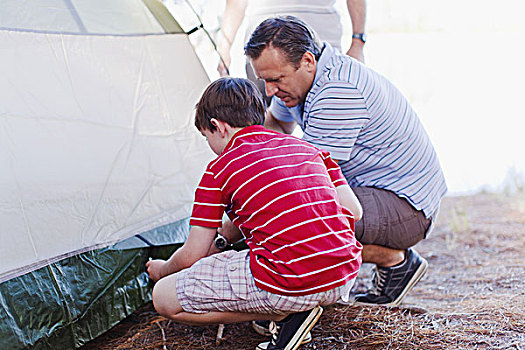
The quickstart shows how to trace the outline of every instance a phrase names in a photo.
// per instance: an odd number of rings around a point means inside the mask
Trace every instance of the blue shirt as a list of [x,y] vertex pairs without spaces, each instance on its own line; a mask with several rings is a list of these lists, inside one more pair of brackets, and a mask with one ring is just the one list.
[[274,97],[269,110],[275,118],[287,122],[295,121],[300,125],[304,133],[303,139],[330,152],[333,158],[339,160],[339,165],[351,187],[369,186],[389,190],[406,199],[418,210],[422,210],[427,217],[435,213],[447,189],[443,173],[433,146],[419,119],[407,100],[395,86],[383,76],[350,57],[341,54],[325,42],[317,67],[315,79],[303,105],[287,108],[282,101]]

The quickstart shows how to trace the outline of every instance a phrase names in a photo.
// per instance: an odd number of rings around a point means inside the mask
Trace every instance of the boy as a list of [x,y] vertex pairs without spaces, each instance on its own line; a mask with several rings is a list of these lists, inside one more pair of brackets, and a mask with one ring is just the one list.
[[[297,138],[265,129],[262,125],[264,120],[264,105],[256,86],[246,79],[232,78],[220,78],[207,88],[197,105],[195,124],[218,157],[209,164],[196,191],[189,236],[185,244],[166,261],[152,260],[146,264],[151,280],[157,281],[153,291],[154,306],[160,314],[178,322],[192,324],[234,323],[255,320],[272,320],[273,337],[271,342],[259,344],[258,349],[297,349],[303,341],[322,313],[321,305],[330,305],[341,299],[346,301],[361,263],[361,246],[354,238],[354,223],[361,215],[361,207],[336,164],[328,154]],[[231,250],[220,252],[215,243],[226,239],[218,233],[218,228],[232,242],[244,237],[249,249],[239,252]],[[224,211],[232,222],[221,223]]]

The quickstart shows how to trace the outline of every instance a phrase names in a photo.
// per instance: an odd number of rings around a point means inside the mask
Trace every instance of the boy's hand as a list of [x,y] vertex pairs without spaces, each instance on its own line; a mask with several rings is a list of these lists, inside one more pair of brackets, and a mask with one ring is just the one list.
[[165,266],[167,262],[164,260],[151,260],[146,263],[147,272],[149,275],[150,279],[156,282],[165,276],[164,269],[165,271]]

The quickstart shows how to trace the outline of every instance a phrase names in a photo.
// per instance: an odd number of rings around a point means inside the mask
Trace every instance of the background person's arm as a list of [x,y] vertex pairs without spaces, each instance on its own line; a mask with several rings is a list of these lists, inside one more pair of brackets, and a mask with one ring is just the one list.
[[[347,0],[347,7],[351,18],[352,24],[353,34],[361,33],[365,33],[366,15],[366,0]],[[346,54],[364,63],[364,43],[360,39],[352,38],[351,46]]]
[[226,4],[221,23],[221,31],[217,40],[217,50],[222,59],[219,64],[217,69],[221,76],[221,77],[228,76],[229,74],[228,70],[231,63],[231,47],[235,39],[238,29],[244,18],[247,5],[247,0],[226,0]]

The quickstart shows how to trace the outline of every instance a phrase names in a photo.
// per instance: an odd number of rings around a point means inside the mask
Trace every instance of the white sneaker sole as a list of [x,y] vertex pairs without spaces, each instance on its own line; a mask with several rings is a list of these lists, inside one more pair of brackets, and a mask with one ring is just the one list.
[[[302,340],[301,345],[303,345],[311,342],[313,339],[311,332],[308,332],[304,339]],[[267,350],[268,345],[269,347],[270,342],[264,342],[257,345],[256,350]]]
[[257,334],[264,336],[271,336],[271,334],[268,328],[260,325],[255,322],[257,321],[252,321],[252,327]]
[[[308,316],[296,332],[290,341],[287,345],[283,350],[297,350],[304,342],[310,334],[310,339],[308,342],[312,340],[310,331],[314,326],[317,322],[321,315],[323,311],[322,307],[318,306],[312,310]],[[269,342],[265,342],[260,344],[256,347],[256,350],[266,350],[269,345]]]

